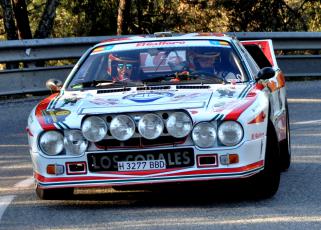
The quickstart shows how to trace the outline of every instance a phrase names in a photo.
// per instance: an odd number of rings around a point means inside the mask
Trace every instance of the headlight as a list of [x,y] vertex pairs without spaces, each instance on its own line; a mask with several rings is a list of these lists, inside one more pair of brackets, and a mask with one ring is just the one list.
[[225,121],[219,126],[218,131],[218,137],[222,144],[223,144],[227,146],[231,146],[236,145],[240,142],[243,137],[243,129],[241,125],[237,122],[233,121]]
[[163,121],[158,115],[149,113],[151,114],[145,114],[140,120],[138,125],[138,129],[140,133],[144,138],[149,139],[155,139],[160,136],[163,131],[164,126]]
[[73,155],[79,155],[83,154],[86,150],[88,145],[88,141],[84,138],[80,130],[66,130],[64,134],[64,146],[65,148],[67,153]]
[[83,123],[81,129],[84,137],[88,140],[93,142],[97,142],[101,140],[106,136],[108,128],[106,122],[101,118],[96,116],[93,116],[86,118]]
[[114,137],[118,140],[123,141],[130,139],[133,135],[135,131],[135,124],[134,122],[129,116],[125,115],[119,115],[112,119],[111,123],[110,124],[110,131],[113,137]]
[[41,149],[45,154],[53,156],[53,155],[57,155],[62,152],[64,146],[63,141],[63,136],[60,132],[56,131],[47,131],[41,135],[39,142],[39,145]]
[[167,131],[173,136],[177,138],[181,138],[187,136],[191,130],[193,125],[191,120],[189,116],[183,112],[176,112],[172,114],[171,114],[167,120],[166,125]]
[[207,122],[203,122],[198,124],[194,127],[194,128],[192,132],[192,137],[195,144],[200,147],[203,148],[213,147],[215,145],[216,141],[216,129],[215,125],[212,124]]

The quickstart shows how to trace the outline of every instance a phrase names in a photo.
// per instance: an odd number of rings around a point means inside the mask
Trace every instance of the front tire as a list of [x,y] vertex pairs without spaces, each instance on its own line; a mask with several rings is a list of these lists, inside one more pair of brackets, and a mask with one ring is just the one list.
[[267,136],[266,149],[265,158],[264,169],[252,178],[250,179],[251,189],[252,194],[254,198],[261,199],[266,199],[272,197],[277,191],[279,186],[280,180],[280,172],[279,151],[279,147],[276,134],[271,123],[269,123],[267,132]]
[[43,200],[61,200],[70,198],[73,194],[74,190],[73,188],[69,188],[53,189],[45,189],[39,188],[38,184],[36,188],[36,193],[39,198]]

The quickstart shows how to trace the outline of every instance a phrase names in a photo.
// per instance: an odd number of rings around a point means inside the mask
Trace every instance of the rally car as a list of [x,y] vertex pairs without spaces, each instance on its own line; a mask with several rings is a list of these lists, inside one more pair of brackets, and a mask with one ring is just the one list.
[[46,84],[54,93],[36,105],[29,116],[27,129],[37,194],[42,199],[59,199],[67,195],[73,194],[74,188],[91,187],[126,187],[142,185],[155,186],[159,184],[183,184],[187,182],[194,182],[235,179],[246,181],[254,195],[261,198],[271,197],[277,192],[280,180],[280,172],[289,168],[291,159],[288,106],[286,101],[285,78],[277,64],[271,40],[247,41],[240,42],[234,37],[218,33],[198,33],[170,36],[166,32],[165,36],[140,36],[122,37],[101,42],[88,50],[80,59],[67,78],[64,84],[57,80],[50,79]]

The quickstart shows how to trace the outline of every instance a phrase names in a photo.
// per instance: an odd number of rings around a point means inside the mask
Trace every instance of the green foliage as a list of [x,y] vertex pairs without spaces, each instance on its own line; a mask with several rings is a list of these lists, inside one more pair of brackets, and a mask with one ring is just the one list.
[[112,0],[101,0],[97,1],[93,0],[81,0],[72,2],[68,1],[62,1],[60,7],[58,9],[57,20],[64,28],[67,19],[69,22],[68,29],[68,33],[75,36],[87,36],[110,35],[115,34],[117,29],[117,21],[118,1]]
[[[305,21],[303,16],[304,12],[301,7],[296,8],[291,6],[292,0],[289,4],[283,0],[262,0],[258,1],[238,0],[222,0],[219,4],[225,9],[228,15],[229,21],[229,30],[232,31],[299,31],[308,29]],[[306,1],[300,1],[303,2],[308,2]]]
[[[124,20],[125,26],[124,33],[129,34],[140,34],[153,33],[159,31],[188,32],[203,31],[213,32],[240,31],[321,31],[321,2],[317,0],[206,0],[127,0],[130,7],[128,13],[124,15]],[[119,0],[79,0],[75,1],[65,0],[61,0],[56,12],[56,17],[51,37],[92,36],[115,35],[117,31],[117,20]],[[30,25],[33,35],[37,27],[47,0],[27,0]],[[4,36],[3,20],[0,20],[0,36]],[[0,16],[4,14],[1,10]]]

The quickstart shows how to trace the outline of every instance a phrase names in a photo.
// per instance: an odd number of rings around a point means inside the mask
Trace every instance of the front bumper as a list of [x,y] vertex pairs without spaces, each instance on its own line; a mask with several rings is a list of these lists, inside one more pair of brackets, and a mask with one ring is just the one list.
[[[32,158],[34,170],[34,175],[37,185],[41,188],[87,187],[105,187],[131,185],[139,185],[159,183],[185,182],[192,181],[220,180],[225,179],[234,179],[248,177],[253,175],[264,169],[265,143],[265,138],[244,142],[235,148],[231,148],[204,150],[200,150],[194,147],[194,166],[183,168],[170,168],[157,170],[139,171],[120,172],[116,171],[108,172],[90,172],[88,168],[87,154],[80,157],[52,158],[47,158],[37,153],[32,153]],[[58,165],[62,165],[67,168],[69,163],[82,162],[85,166],[85,171],[78,173],[71,173],[66,170],[60,175],[51,175],[47,173],[47,165],[51,164]],[[216,165],[204,167],[200,167],[197,162],[197,156],[209,154],[216,154],[218,161]],[[228,154],[237,154],[239,157],[239,162],[234,164],[224,165],[219,161],[220,156]]]

